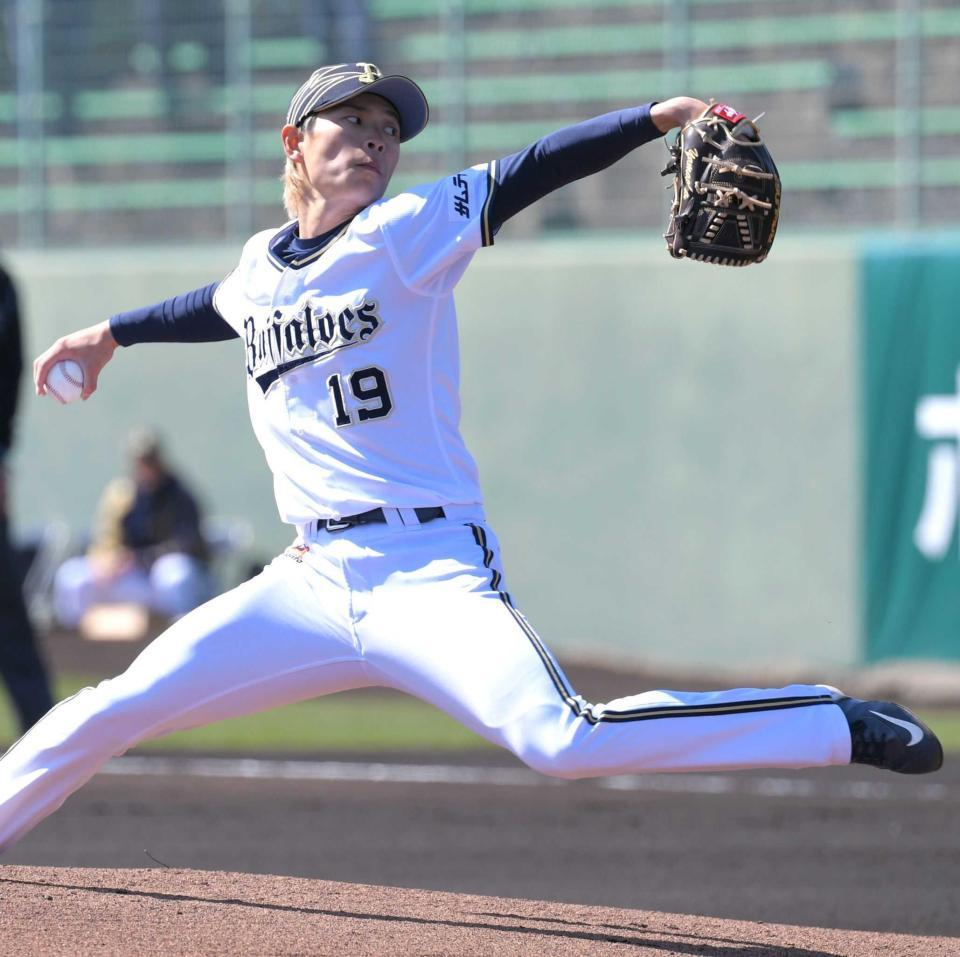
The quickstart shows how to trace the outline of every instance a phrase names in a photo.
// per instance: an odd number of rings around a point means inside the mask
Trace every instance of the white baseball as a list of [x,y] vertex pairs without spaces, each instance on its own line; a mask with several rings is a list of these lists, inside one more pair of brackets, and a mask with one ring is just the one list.
[[84,382],[84,374],[81,365],[72,359],[65,359],[57,362],[50,368],[46,381],[46,391],[62,404],[73,403],[81,398]]

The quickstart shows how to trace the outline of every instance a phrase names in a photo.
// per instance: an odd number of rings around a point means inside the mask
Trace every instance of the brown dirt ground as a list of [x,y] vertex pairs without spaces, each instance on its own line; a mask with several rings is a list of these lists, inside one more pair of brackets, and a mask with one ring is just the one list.
[[[880,927],[892,901],[911,893],[948,911],[957,873],[950,818],[955,801],[925,807],[919,816],[908,792],[874,807],[832,802],[749,803],[741,796],[711,800],[598,793],[579,787],[518,794],[510,800],[483,790],[437,789],[429,808],[422,792],[400,794],[397,786],[312,785],[309,803],[301,786],[148,780],[97,780],[0,865],[0,955],[181,954],[493,955],[625,953],[719,957],[831,957],[883,954],[887,957],[960,956],[960,939],[763,923],[765,919]],[[423,846],[447,845],[437,827],[449,818],[458,834],[467,826],[479,830],[513,832],[517,848],[494,847],[508,871],[482,885],[477,874],[445,874],[428,854],[424,870],[443,888],[458,887],[467,894],[334,882],[319,878],[232,873],[257,867],[240,854],[262,826],[264,806],[285,817],[304,804],[332,876],[432,886],[411,869],[418,856],[401,846],[397,875],[380,865],[369,875],[346,866],[357,859],[360,834],[372,845],[393,846],[401,814]],[[713,676],[666,676],[574,664],[567,670],[580,690],[596,701],[648,687],[713,687],[730,684]],[[761,899],[760,887],[781,888],[766,912],[754,910],[749,921],[610,907],[643,900],[665,909],[730,914],[739,910],[695,893],[688,861],[707,858],[703,882],[728,889],[738,899]],[[109,675],[121,671],[140,647],[53,640],[47,646],[55,666]],[[38,863],[124,865],[125,859],[95,827],[102,817],[110,834],[130,830],[122,849],[149,847],[187,866],[225,867],[231,870],[44,868]],[[598,855],[553,856],[550,887],[506,878],[524,874],[524,858],[532,852],[516,835],[528,829],[539,852],[531,860],[542,873],[545,847],[566,847],[574,836]],[[784,873],[761,869],[763,860],[785,861],[817,890],[817,920],[796,904],[807,884],[783,882]],[[635,895],[591,894],[598,877],[610,869],[633,887],[639,876],[646,880]],[[863,897],[863,914],[828,916],[822,901],[848,901],[852,887]],[[294,848],[278,839],[276,852],[290,860],[259,861],[260,869],[294,872]],[[183,822],[205,823],[211,842],[235,848],[220,861]],[[565,897],[576,904],[473,896],[478,893]],[[877,860],[896,862],[893,887],[880,882]],[[690,896],[656,900],[659,885],[686,888]],[[143,834],[156,814],[172,819],[160,836]],[[323,822],[346,831],[342,858],[336,857],[336,834],[322,831]],[[72,862],[59,829],[67,828],[80,846]],[[617,845],[634,850],[620,872],[615,869]],[[172,839],[181,832],[197,853],[187,855]],[[225,843],[216,821],[240,828]],[[465,854],[465,865],[484,870],[476,855]],[[933,931],[938,922],[925,919],[912,926]],[[809,847],[814,869],[796,856]],[[580,880],[560,891],[556,877]],[[603,809],[601,830],[586,827]],[[939,928],[951,934],[955,926],[944,917]],[[724,835],[730,843],[704,855]],[[910,926],[901,916],[885,926]],[[664,849],[652,838],[663,830]],[[89,833],[89,848],[77,835]]]
[[294,878],[185,870],[102,870],[55,868],[1,867],[0,872],[0,953],[25,957],[58,954],[77,955],[127,954],[176,956],[201,954],[264,955],[494,955],[643,954],[719,957],[934,957],[958,954],[958,939],[819,929],[566,904],[412,890]]

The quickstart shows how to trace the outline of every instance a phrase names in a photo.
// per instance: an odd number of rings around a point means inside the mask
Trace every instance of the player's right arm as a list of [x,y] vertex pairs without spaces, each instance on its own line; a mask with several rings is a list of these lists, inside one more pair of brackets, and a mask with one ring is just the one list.
[[84,369],[83,399],[87,399],[96,390],[100,373],[112,357],[117,347],[146,342],[191,342],[220,341],[236,337],[236,333],[223,319],[213,305],[213,297],[219,284],[215,282],[200,288],[146,307],[118,314],[105,321],[58,339],[34,363],[34,379],[37,395],[45,395],[47,375],[52,366],[60,360],[73,359]]
[[33,368],[35,389],[38,396],[46,394],[47,377],[52,366],[61,360],[72,359],[78,362],[84,370],[84,384],[81,397],[85,400],[96,390],[99,375],[117,347],[117,343],[112,334],[108,320],[59,338],[35,360]]

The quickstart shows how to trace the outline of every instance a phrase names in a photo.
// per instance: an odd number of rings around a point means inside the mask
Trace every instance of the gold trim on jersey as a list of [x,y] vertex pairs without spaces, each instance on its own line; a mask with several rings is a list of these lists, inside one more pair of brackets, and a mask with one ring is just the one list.
[[348,222],[341,231],[329,239],[327,243],[317,250],[310,254],[295,260],[291,260],[289,265],[298,268],[315,260],[328,250],[340,239],[344,236],[349,227],[350,223]]
[[317,260],[345,235],[353,221],[351,220],[344,224],[343,228],[326,242],[322,247],[307,255],[288,262],[275,254],[271,245],[279,234],[290,227],[293,221],[288,222],[278,229],[267,243],[267,256],[272,265],[282,271],[288,268],[300,268]]
[[487,195],[482,209],[480,222],[483,247],[492,246],[494,242],[494,236],[489,223],[489,207],[498,184],[497,177],[497,160],[488,162],[487,179]]

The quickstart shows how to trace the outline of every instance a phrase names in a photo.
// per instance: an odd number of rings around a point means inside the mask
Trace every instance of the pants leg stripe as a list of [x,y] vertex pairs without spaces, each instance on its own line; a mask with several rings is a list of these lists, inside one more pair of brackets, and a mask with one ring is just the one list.
[[540,658],[559,694],[577,717],[583,717],[588,723],[609,722],[627,722],[671,718],[725,715],[760,711],[781,710],[829,704],[834,704],[834,697],[828,691],[818,695],[794,696],[721,702],[715,704],[681,705],[641,708],[624,711],[600,709],[575,694],[542,641],[526,620],[512,604],[510,596],[499,589],[501,578],[500,572],[492,567],[493,553],[489,547],[484,529],[480,526],[470,524],[476,543],[484,551],[484,566],[491,570],[491,588],[498,593],[502,601],[528,639]]

